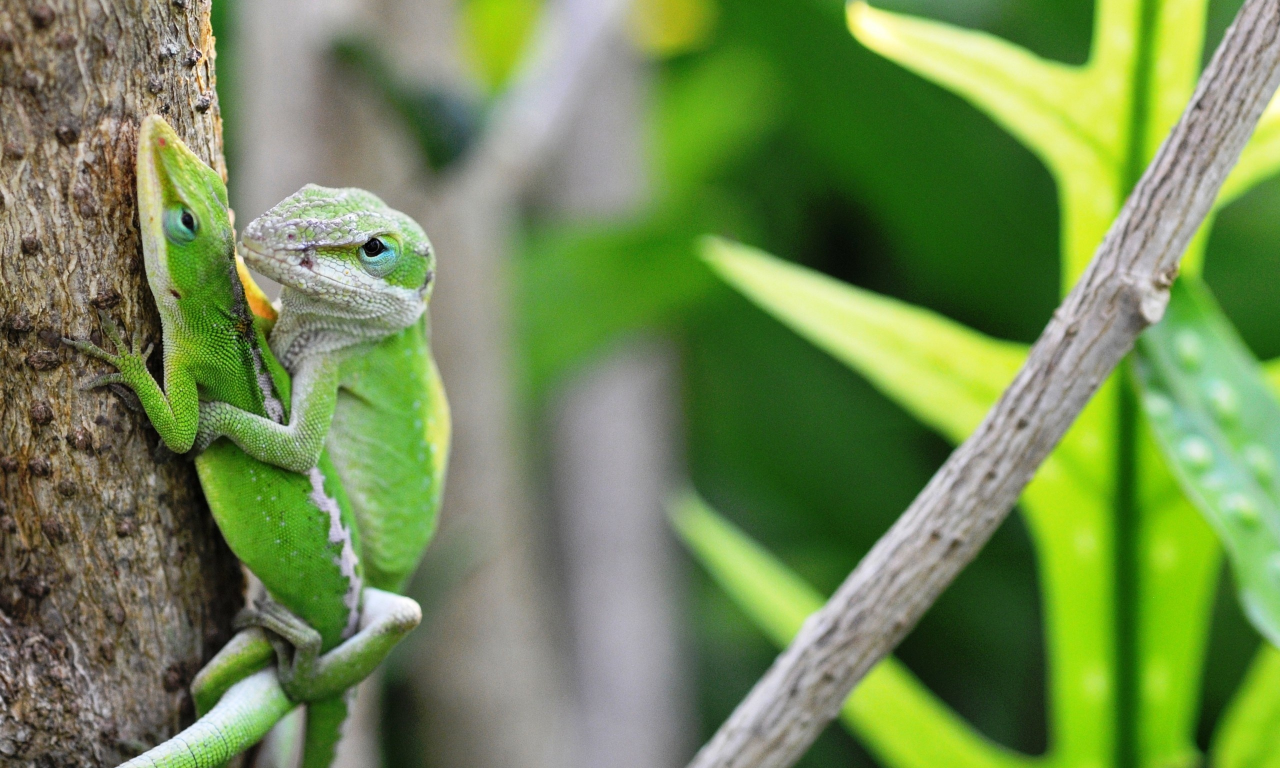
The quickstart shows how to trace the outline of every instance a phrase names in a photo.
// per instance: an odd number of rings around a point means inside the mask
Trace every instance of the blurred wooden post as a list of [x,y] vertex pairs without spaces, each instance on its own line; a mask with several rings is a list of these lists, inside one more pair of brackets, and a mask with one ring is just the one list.
[[[571,639],[576,733],[575,765],[581,768],[668,768],[679,764],[689,747],[691,710],[685,694],[679,625],[679,561],[665,515],[665,505],[679,467],[677,441],[679,409],[675,350],[657,338],[625,340],[561,384],[548,405],[547,456]],[[537,186],[537,198],[553,218],[588,222],[624,217],[645,205],[647,189],[646,124],[648,65],[621,29],[606,46],[607,57]]]

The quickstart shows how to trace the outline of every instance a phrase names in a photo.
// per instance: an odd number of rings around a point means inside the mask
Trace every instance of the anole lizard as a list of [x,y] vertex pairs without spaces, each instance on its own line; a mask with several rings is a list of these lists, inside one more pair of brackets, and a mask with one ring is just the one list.
[[442,491],[451,426],[443,386],[430,352],[425,308],[434,282],[434,254],[423,230],[412,220],[367,191],[307,185],[249,224],[243,232],[241,254],[251,267],[282,284],[280,316],[269,337],[272,349],[294,379],[290,423],[283,425],[212,397],[200,404],[199,446],[225,434],[253,457],[295,469],[313,463],[326,445],[349,496],[363,540],[362,559],[370,585],[400,592],[433,534]]
[[[253,621],[284,637],[296,637],[300,628],[318,640],[279,648],[282,683],[292,699],[308,701],[305,767],[318,768],[329,765],[347,707],[342,691],[372,669],[399,636],[416,624],[421,614],[408,598],[386,595],[397,606],[361,630],[362,587],[356,534],[341,486],[324,454],[303,475],[258,462],[224,440],[211,445],[195,461],[213,515],[233,551],[262,581],[274,601],[261,606]],[[139,210],[148,280],[163,322],[165,388],[161,388],[144,366],[147,354],[126,343],[104,315],[104,329],[118,349],[113,355],[85,342],[69,342],[82,351],[111,363],[119,372],[98,378],[93,384],[122,383],[134,389],[162,439],[175,451],[185,451],[193,441],[200,397],[214,397],[265,417],[287,418],[287,378],[264,346],[248,311],[233,260],[233,239],[224,184],[216,173],[186,148],[161,117],[147,117],[139,133],[138,172]],[[270,661],[259,633],[218,659],[236,680]],[[264,707],[232,712],[226,736],[240,736],[259,727]],[[217,738],[196,744],[207,753],[197,759],[212,764],[235,753]],[[229,675],[206,675],[206,692],[224,687]],[[171,763],[140,760],[139,765],[183,765],[180,754]]]

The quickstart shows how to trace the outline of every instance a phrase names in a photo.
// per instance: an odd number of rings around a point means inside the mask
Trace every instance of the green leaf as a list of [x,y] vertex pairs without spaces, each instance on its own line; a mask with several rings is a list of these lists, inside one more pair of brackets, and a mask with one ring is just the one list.
[[[1064,285],[1068,286],[1084,268],[1122,202],[1120,189],[1129,137],[1125,127],[1129,96],[1122,84],[1128,79],[1127,58],[1132,52],[1118,36],[1105,35],[1113,55],[1096,57],[1090,67],[1076,67],[1045,60],[996,36],[875,9],[860,1],[849,5],[848,22],[853,35],[868,48],[963,97],[1006,129],[1044,162],[1057,181],[1063,206]],[[1111,14],[1118,22],[1123,14]]]
[[1277,489],[1277,458],[1280,454],[1280,409],[1258,365],[1202,283],[1185,276],[1175,284],[1164,320],[1141,336],[1135,361],[1143,404],[1160,448],[1183,489],[1217,531],[1232,563],[1246,615],[1263,636],[1280,643],[1280,493]]
[[1096,165],[1101,176],[1111,175],[1100,164],[1115,165],[1118,147],[1115,136],[1100,135],[1097,129],[1098,99],[1087,91],[1093,86],[1086,69],[1049,61],[995,36],[924,19],[875,9],[861,1],[848,6],[848,24],[853,34],[864,46],[969,100],[1041,157],[1045,163],[1059,173],[1075,172],[1081,163]]
[[[681,311],[699,302],[715,281],[690,246],[707,221],[654,215],[626,225],[559,227],[532,237],[522,258],[513,264],[515,296],[526,390],[536,398],[581,362],[625,334],[671,322]],[[704,213],[725,208],[705,199],[698,208]]]
[[758,305],[803,336],[861,374],[916,417],[956,442],[962,441],[977,426],[1026,358],[1023,345],[992,339],[924,309],[851,286],[802,267],[775,258],[754,248],[717,238],[703,240],[702,255],[715,272]]
[[[842,707],[841,721],[860,736],[886,765],[896,768],[1017,768],[1038,764],[1037,760],[1013,753],[983,737],[931,693],[902,663],[889,656],[868,674]],[[809,615],[821,607],[823,600],[812,588],[693,493],[688,491],[671,504],[671,523],[690,550],[722,588],[779,647],[787,645]]]
[[528,43],[544,5],[540,0],[464,0],[459,10],[460,44],[488,92],[497,92],[507,83]]
[[756,145],[774,126],[779,116],[777,75],[767,59],[752,51],[740,48],[727,48],[704,57],[677,77],[669,74],[660,89],[654,111],[653,139],[660,196],[682,202],[694,189],[713,180]]
[[581,362],[625,334],[668,323],[702,300],[715,281],[696,255],[694,240],[706,231],[750,232],[754,228],[736,199],[721,193],[713,183],[765,137],[776,121],[776,77],[766,60],[748,50],[727,48],[702,57],[675,73],[666,73],[656,96],[653,131],[654,154],[659,160],[654,206],[626,219],[591,223],[574,222],[546,227],[531,235],[523,258],[514,265],[517,318],[522,337],[527,390],[535,397]]
[[1267,382],[1273,393],[1280,394],[1280,357],[1261,364],[1263,375]]
[[1249,671],[1224,715],[1216,733],[1210,751],[1214,768],[1280,768],[1280,694],[1280,651],[1265,642],[1259,650]]

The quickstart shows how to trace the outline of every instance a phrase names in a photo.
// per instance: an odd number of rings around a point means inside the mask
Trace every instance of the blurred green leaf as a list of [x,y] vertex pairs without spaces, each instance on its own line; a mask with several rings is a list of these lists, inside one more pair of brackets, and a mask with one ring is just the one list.
[[1264,643],[1218,728],[1210,752],[1214,768],[1280,768],[1280,699],[1274,692],[1280,688],[1280,651],[1268,644]]
[[1205,287],[1193,278],[1183,277],[1175,284],[1164,320],[1141,337],[1134,365],[1142,384],[1144,408],[1165,458],[1186,491],[1218,533],[1231,560],[1247,616],[1265,637],[1280,643],[1280,497],[1275,488],[1280,442],[1280,409],[1257,364]]
[[469,57],[482,83],[492,92],[500,90],[509,80],[524,51],[544,4],[539,0],[465,0],[460,3],[459,28],[463,50]]
[[866,377],[908,411],[955,442],[961,442],[975,428],[1025,360],[1025,346],[991,339],[931,312],[842,283],[808,269],[772,257],[754,248],[712,237],[703,242],[703,257],[721,277],[792,329]]
[[712,182],[756,144],[777,121],[778,91],[777,77],[767,59],[746,48],[726,48],[718,51],[678,75],[670,75],[659,90],[654,112],[652,132],[659,197],[664,201],[682,201],[699,186]]
[[1273,393],[1280,393],[1280,358],[1262,363],[1262,372]]
[[632,8],[631,27],[632,35],[641,49],[652,55],[666,57],[687,53],[706,45],[713,31],[718,11],[716,0],[636,0]]
[[696,256],[693,243],[702,232],[749,232],[752,225],[734,198],[717,189],[715,181],[765,137],[776,119],[776,82],[765,59],[740,47],[718,51],[666,80],[659,90],[652,133],[658,172],[655,201],[642,213],[620,221],[558,224],[533,233],[517,266],[514,283],[526,358],[527,388],[535,397],[573,366],[623,334],[673,321],[681,312],[695,305],[715,282]]
[[[1015,768],[1040,764],[1037,759],[1022,757],[984,738],[932,694],[908,669],[893,657],[887,657],[866,676],[842,707],[841,721],[860,735],[885,764],[897,768]],[[822,606],[823,600],[813,589],[752,540],[710,508],[691,491],[673,501],[670,511],[673,525],[691,551],[726,592],[779,647],[787,645],[809,615]]]
[[535,398],[587,356],[598,351],[623,334],[673,321],[678,313],[698,302],[714,282],[705,267],[695,257],[689,243],[713,220],[712,211],[730,219],[734,214],[726,203],[701,199],[697,208],[707,219],[657,215],[629,225],[561,226],[532,239],[523,257],[513,265],[527,391]]

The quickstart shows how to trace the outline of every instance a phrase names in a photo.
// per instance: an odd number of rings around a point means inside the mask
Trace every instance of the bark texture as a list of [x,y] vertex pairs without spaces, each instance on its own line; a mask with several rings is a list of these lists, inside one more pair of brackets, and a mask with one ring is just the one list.
[[221,169],[221,144],[208,0],[0,0],[0,481],[0,766],[107,766],[175,733],[192,712],[186,686],[205,658],[224,641],[239,597],[240,572],[205,509],[191,463],[177,459],[156,463],[157,438],[145,419],[106,390],[83,392],[79,385],[105,369],[59,343],[62,336],[99,338],[94,310],[104,310],[148,341],[159,341],[159,323],[145,281],[136,212],[134,162],[137,127],[145,114],[162,113],[197,154]]
[[693,768],[782,768],[794,764],[831,720],[857,682],[900,641],[995,531],[1044,459],[1143,330],[1162,317],[1182,253],[1201,224],[1280,81],[1280,0],[1247,0],[1202,77],[1188,107],[1135,188],[1079,282],[1055,312],[1017,376],[974,433],[952,455],[892,528],[882,537],[822,609],[808,619],[792,643],[689,766]]

